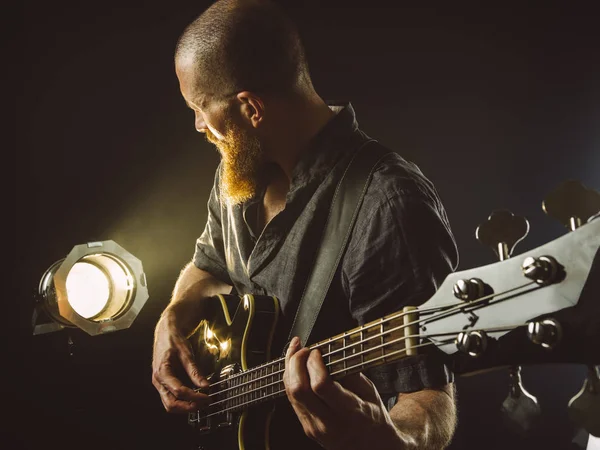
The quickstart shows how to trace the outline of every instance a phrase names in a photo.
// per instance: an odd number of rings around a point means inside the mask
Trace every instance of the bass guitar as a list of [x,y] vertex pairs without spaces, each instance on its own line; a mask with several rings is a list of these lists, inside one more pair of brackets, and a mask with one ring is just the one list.
[[[537,248],[499,262],[450,274],[432,297],[422,305],[409,307],[309,346],[320,350],[330,374],[334,379],[418,354],[426,346],[436,346],[444,353],[447,366],[458,376],[497,368],[546,363],[569,363],[594,365],[600,362],[600,219],[591,219],[565,235]],[[202,448],[208,449],[268,449],[270,416],[273,410],[273,400],[286,395],[283,382],[284,358],[271,359],[272,341],[279,314],[278,301],[276,297],[248,295],[220,295],[207,300],[206,316],[189,337],[200,370],[209,374],[210,386],[205,391],[212,401],[206,409],[188,415],[188,421],[201,435]]]

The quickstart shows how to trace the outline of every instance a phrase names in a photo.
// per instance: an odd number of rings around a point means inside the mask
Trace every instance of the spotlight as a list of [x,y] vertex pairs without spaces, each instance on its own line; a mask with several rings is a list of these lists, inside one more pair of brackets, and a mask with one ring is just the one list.
[[68,327],[81,329],[93,336],[129,328],[148,298],[147,284],[141,261],[113,241],[109,240],[100,242],[91,242],[75,246],[67,256],[51,265],[43,275],[40,281],[32,322],[34,335],[42,334],[60,330]]

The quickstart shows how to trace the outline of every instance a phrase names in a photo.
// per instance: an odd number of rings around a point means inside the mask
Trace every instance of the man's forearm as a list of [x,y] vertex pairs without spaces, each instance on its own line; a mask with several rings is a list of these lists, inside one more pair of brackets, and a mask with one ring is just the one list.
[[170,303],[163,312],[160,320],[173,321],[179,329],[189,332],[196,326],[201,317],[202,311],[202,299],[219,294],[224,294],[231,291],[231,286],[217,279],[209,273],[196,267],[191,261],[181,272],[175,284]]
[[450,384],[439,390],[428,389],[408,394],[399,394],[397,403],[390,411],[391,418],[406,444],[406,448],[413,448],[433,450],[443,449],[449,445],[456,427],[456,414],[454,384]]

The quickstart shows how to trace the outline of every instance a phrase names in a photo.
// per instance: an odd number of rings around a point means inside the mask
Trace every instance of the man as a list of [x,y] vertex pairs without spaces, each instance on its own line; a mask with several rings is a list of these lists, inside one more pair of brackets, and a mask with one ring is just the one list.
[[[176,283],[171,300],[156,326],[153,360],[153,381],[168,412],[189,412],[208,404],[207,396],[185,386],[176,374],[181,367],[198,388],[208,384],[194,362],[186,336],[202,318],[203,299],[217,294],[248,293],[276,295],[280,300],[282,317],[277,341],[284,342],[314,260],[337,182],[355,151],[370,140],[358,127],[351,104],[329,106],[313,89],[302,45],[294,26],[274,4],[261,1],[222,0],[215,3],[185,29],[176,47],[175,66],[183,98],[195,114],[195,128],[217,147],[222,157],[208,205],[207,226],[198,240],[193,261],[184,268]],[[331,380],[318,351],[309,351],[293,339],[286,353],[284,379],[289,414],[277,413],[271,448],[384,449],[424,448],[439,449],[448,445],[455,428],[455,403],[451,376],[433,356],[424,355],[363,374],[348,376],[338,383]],[[426,300],[457,263],[456,247],[443,209],[434,188],[415,165],[392,153],[379,163],[366,192],[351,238],[311,336],[313,342]],[[303,440],[294,436],[294,427],[301,431]]]

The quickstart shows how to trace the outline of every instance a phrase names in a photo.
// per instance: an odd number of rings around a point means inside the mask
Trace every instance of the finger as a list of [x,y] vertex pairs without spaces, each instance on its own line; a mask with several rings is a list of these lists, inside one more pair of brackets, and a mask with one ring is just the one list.
[[160,366],[157,374],[156,375],[156,381],[159,386],[162,386],[168,390],[176,399],[194,402],[204,406],[209,400],[207,395],[196,391],[184,385],[174,374],[170,364],[166,363]]
[[285,357],[286,367],[292,355],[296,353],[301,347],[299,338],[297,337],[293,337],[290,342]]
[[199,408],[196,403],[177,399],[165,386],[160,386],[156,389],[160,392],[159,393],[161,400],[166,411],[170,413],[188,413],[197,411]]
[[298,349],[300,348],[299,340],[292,340],[286,354],[286,367],[284,375],[284,383],[289,401],[301,420],[304,418],[311,420],[317,417],[322,420],[326,420],[330,413],[320,399],[316,396],[311,387],[311,383],[307,368],[307,362],[310,352],[307,348]]
[[307,363],[307,369],[311,382],[311,386],[312,390],[321,401],[329,408],[336,411],[350,411],[356,408],[359,400],[350,390],[346,389],[339,383],[335,381],[330,377],[319,350],[317,349],[311,351]]
[[180,359],[183,367],[186,373],[189,377],[192,382],[198,387],[205,388],[209,386],[209,383],[207,379],[201,375],[194,358],[192,354],[189,342],[181,349],[180,354]]

